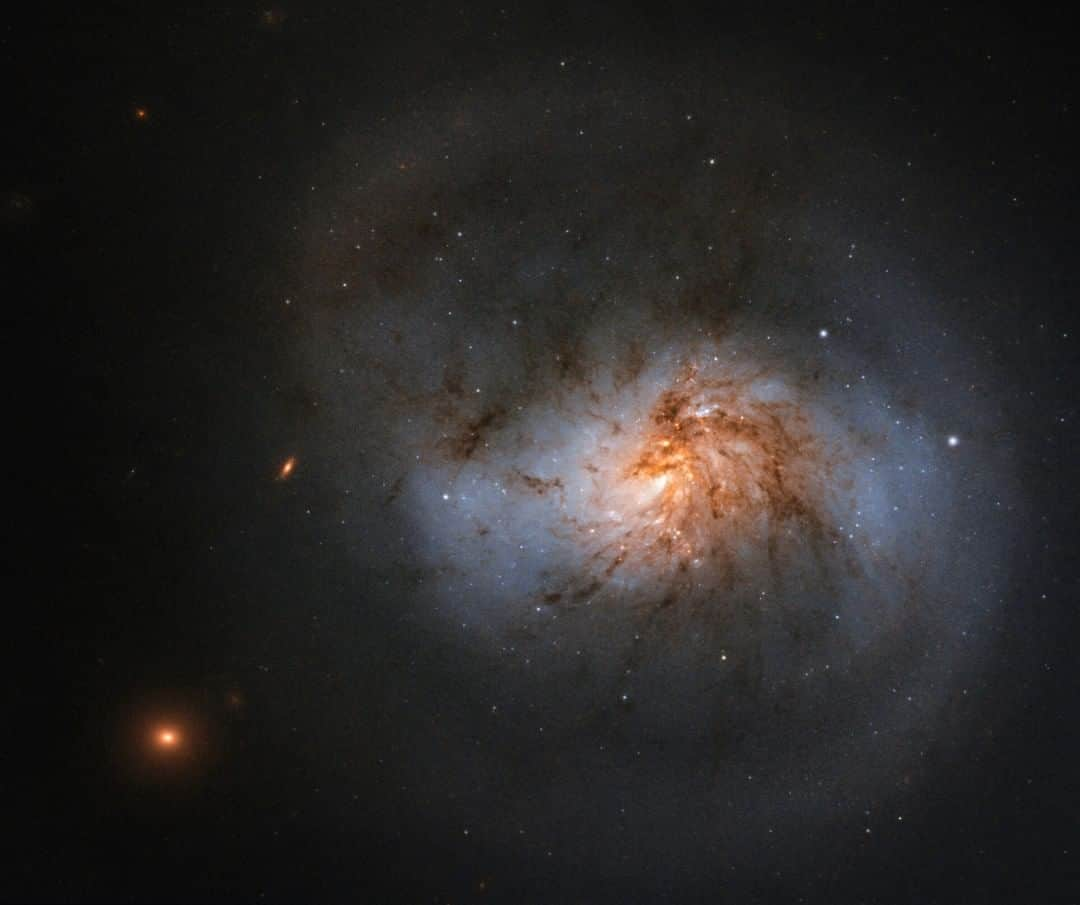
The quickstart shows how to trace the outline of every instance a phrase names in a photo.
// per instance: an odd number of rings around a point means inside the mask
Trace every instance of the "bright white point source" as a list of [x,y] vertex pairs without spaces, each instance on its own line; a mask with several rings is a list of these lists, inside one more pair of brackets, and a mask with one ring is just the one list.
[[828,337],[829,333],[826,328],[821,328],[818,332],[819,337],[823,339]]
[[949,447],[954,447],[958,446],[960,441],[958,436],[954,435],[950,435],[947,439],[947,443]]
[[445,501],[447,501],[450,499],[450,495],[447,493],[443,493],[441,498]]
[[713,167],[716,163],[716,158],[708,158],[708,164]]

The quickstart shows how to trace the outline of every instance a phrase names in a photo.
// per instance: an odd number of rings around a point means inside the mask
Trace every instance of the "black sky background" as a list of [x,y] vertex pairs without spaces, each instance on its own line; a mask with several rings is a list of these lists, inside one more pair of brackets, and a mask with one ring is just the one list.
[[[281,385],[276,368],[299,329],[275,301],[297,287],[288,226],[301,223],[299,204],[343,108],[379,118],[433,87],[462,84],[503,60],[603,52],[677,57],[721,37],[765,46],[794,60],[824,60],[848,73],[865,108],[844,111],[852,120],[932,136],[944,190],[964,197],[982,235],[1000,235],[1010,281],[996,310],[980,312],[991,354],[1030,416],[1016,442],[1034,533],[1024,544],[986,698],[1009,713],[960,759],[943,750],[927,773],[920,840],[884,828],[869,848],[824,843],[834,863],[814,865],[807,902],[1074,902],[1080,899],[1077,559],[1077,171],[1075,37],[1058,14],[1026,4],[1009,13],[833,4],[787,11],[761,4],[661,8],[648,15],[596,4],[294,7],[272,28],[253,5],[188,10],[113,3],[8,19],[2,24],[6,109],[4,242],[11,255],[7,296],[10,514],[8,737],[9,866],[0,882],[3,900],[209,900],[512,901],[544,888],[537,901],[559,900],[559,883],[531,863],[491,863],[436,833],[387,837],[377,808],[365,816],[312,790],[334,783],[312,771],[304,746],[341,744],[340,778],[354,775],[358,793],[372,780],[346,731],[324,722],[372,690],[336,673],[331,651],[377,652],[347,624],[328,623],[326,601],[363,595],[363,577],[341,571],[342,551],[294,518],[294,500],[270,479],[285,454],[308,458],[305,425],[319,414],[304,386]],[[125,721],[141,708],[164,705],[210,714],[202,766],[168,782],[142,775],[124,759]],[[589,901],[626,901],[632,890],[592,889],[581,875],[569,884]],[[242,691],[244,706],[224,715],[221,700]]]

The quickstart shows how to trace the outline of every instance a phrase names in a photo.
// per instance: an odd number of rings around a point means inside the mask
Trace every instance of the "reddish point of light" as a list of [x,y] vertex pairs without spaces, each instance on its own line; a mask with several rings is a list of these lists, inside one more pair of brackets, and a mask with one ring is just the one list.
[[155,742],[157,746],[162,749],[175,749],[179,744],[181,739],[178,730],[171,728],[161,728],[155,734]]
[[282,465],[279,471],[278,476],[280,480],[286,480],[291,476],[295,469],[297,462],[296,456],[289,456]]
[[148,117],[148,112],[147,108],[140,106],[136,106],[133,111],[134,116],[137,120],[142,121],[146,120]]

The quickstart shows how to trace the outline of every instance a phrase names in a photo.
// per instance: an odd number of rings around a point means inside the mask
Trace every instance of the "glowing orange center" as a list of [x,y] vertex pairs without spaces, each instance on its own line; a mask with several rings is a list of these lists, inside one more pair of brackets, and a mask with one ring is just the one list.
[[164,748],[174,748],[179,744],[180,738],[178,732],[173,729],[162,729],[156,735],[156,741],[159,747]]

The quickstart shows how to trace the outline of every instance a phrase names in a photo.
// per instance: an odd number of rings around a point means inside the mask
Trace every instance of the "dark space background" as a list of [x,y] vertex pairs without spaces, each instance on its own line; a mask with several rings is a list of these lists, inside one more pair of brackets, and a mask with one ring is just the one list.
[[[596,4],[505,4],[170,8],[114,3],[16,15],[1,24],[6,118],[2,224],[7,251],[9,552],[6,813],[9,832],[0,897],[9,901],[580,901],[1077,902],[1080,898],[1077,492],[1077,154],[1075,34],[1056,10],[1019,4],[1010,12],[859,4],[658,6],[649,13]],[[970,727],[962,742],[931,749],[910,808],[916,831],[885,824],[864,837],[827,828],[783,870],[742,871],[728,888],[662,860],[647,869],[669,893],[614,883],[588,861],[544,860],[552,840],[491,850],[434,818],[390,821],[395,807],[383,764],[434,741],[388,707],[379,644],[351,614],[368,592],[363,574],[350,570],[344,542],[302,515],[321,490],[304,484],[303,466],[319,459],[317,398],[284,365],[303,328],[279,303],[304,279],[293,243],[308,192],[345,111],[375,121],[427,92],[476,82],[503,62],[602,54],[624,62],[708,54],[713,41],[767,49],[770,58],[825,64],[851,78],[842,117],[875,130],[891,98],[904,98],[895,130],[932,136],[938,179],[964,201],[979,241],[995,243],[1000,299],[966,315],[1008,386],[1009,406],[1025,414],[1010,435],[1027,512],[980,694],[992,721]],[[162,766],[140,748],[139,725],[165,712],[184,721],[192,747],[185,761]],[[289,454],[302,465],[290,483],[273,480]]]

